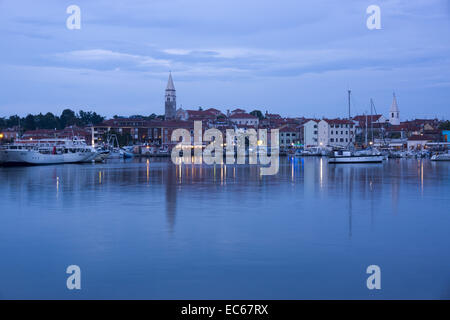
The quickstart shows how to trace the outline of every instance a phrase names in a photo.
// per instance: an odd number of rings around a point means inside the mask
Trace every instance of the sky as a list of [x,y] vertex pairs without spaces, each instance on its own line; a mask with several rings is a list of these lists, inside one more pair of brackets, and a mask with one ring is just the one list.
[[[256,109],[285,116],[326,117],[347,117],[347,89],[352,91],[352,115],[370,112],[369,100],[373,98],[377,113],[387,115],[395,91],[402,120],[417,118],[450,118],[450,0],[357,0],[347,1],[325,0],[308,1],[290,0],[95,0],[29,0],[0,0],[0,116],[33,114],[51,112],[58,114],[66,108],[95,111],[106,116],[164,114],[164,92],[170,70],[177,90],[177,106],[189,109],[214,107],[224,111],[238,107],[250,111]],[[369,30],[365,24],[369,16],[365,11],[369,5],[378,5],[381,10],[381,29]],[[78,5],[81,11],[81,30],[69,30],[65,21],[70,15],[65,10],[71,5]]]

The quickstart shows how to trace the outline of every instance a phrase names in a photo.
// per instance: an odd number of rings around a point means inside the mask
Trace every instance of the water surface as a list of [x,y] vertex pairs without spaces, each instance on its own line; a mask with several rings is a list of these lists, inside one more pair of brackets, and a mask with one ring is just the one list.
[[[9,299],[333,299],[417,299],[450,299],[450,162],[433,163],[427,160],[390,160],[382,164],[327,165],[326,159],[315,158],[297,159],[282,158],[279,175],[273,176],[260,176],[258,166],[175,166],[167,159],[138,159],[95,164],[0,168],[0,298]],[[73,264],[79,265],[82,271],[82,289],[70,291],[66,288],[66,267]],[[366,267],[373,264],[380,265],[382,274],[381,291],[368,290],[366,286]]]

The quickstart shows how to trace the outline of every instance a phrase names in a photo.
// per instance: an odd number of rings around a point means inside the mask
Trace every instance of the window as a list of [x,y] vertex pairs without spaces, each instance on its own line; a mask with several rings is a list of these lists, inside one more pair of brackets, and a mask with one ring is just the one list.
[[333,131],[331,131],[331,135],[333,135]]
[[348,138],[344,139],[347,141],[345,142],[348,142]]
[[317,128],[317,125],[314,125],[314,128]]
[[341,133],[342,135],[344,131],[341,131]]
[[348,131],[345,131],[346,136],[348,133]]
[[334,142],[334,138],[331,138],[330,141],[333,142]]
[[352,142],[352,138],[350,138],[350,142]]
[[317,130],[313,132],[315,133],[314,134],[316,135],[317,134]]
[[290,133],[286,133],[286,136],[290,136]]
[[340,138],[340,142],[344,142],[344,139],[342,138]]

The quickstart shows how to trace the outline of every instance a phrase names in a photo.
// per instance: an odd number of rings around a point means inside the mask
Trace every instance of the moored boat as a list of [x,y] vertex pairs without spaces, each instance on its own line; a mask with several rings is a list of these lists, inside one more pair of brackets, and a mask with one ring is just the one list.
[[80,163],[94,159],[97,152],[93,147],[88,146],[84,140],[74,139],[43,139],[41,140],[17,140],[13,143],[5,146],[0,150],[0,164],[7,165],[41,165],[52,164],[75,163]]
[[336,151],[328,158],[328,163],[336,163],[334,164],[343,163],[382,163],[383,161],[384,156],[380,154],[381,155],[373,154],[356,154],[350,151],[342,150],[338,150],[340,151]]
[[436,154],[431,157],[431,160],[434,161],[450,161],[450,151],[449,151],[446,153]]

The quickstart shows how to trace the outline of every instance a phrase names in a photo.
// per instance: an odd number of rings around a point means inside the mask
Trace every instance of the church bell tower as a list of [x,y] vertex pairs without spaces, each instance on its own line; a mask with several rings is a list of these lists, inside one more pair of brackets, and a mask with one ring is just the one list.
[[174,86],[172,76],[170,72],[167,86],[165,92],[165,119],[167,120],[171,120],[175,119],[176,115],[176,91]]

